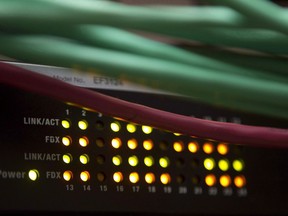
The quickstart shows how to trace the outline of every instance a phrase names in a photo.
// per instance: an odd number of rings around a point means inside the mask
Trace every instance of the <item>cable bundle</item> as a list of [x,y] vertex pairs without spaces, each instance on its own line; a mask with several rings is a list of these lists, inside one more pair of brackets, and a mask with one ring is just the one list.
[[[61,0],[25,0],[0,0],[0,54],[25,62],[58,66],[72,68],[77,65],[84,69],[93,68],[104,75],[124,79],[151,87],[187,96],[194,100],[214,105],[247,112],[287,119],[288,115],[287,56],[288,48],[288,17],[285,9],[266,0],[242,1],[228,1],[212,0],[207,2],[218,5],[183,7],[157,5],[142,7],[123,4],[105,0],[83,0],[79,1]],[[181,49],[171,45],[148,39],[131,32],[136,30],[138,32],[147,32],[167,36],[178,40],[198,42],[219,47],[238,48],[256,52],[257,55],[246,55],[227,51],[214,54],[209,48],[200,50],[191,46],[189,50]],[[241,138],[237,143],[245,143]],[[152,80],[157,80],[156,86]],[[162,129],[165,125],[158,125]]]

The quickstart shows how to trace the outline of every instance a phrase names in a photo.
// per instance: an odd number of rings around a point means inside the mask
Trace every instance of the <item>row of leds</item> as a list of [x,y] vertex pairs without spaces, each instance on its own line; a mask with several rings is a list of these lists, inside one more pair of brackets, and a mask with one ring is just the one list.
[[[116,121],[110,124],[110,129],[115,133],[120,131],[121,130],[121,126],[120,122]],[[87,130],[88,128],[88,122],[84,120],[80,120],[79,122],[78,120],[78,125],[79,129],[83,130]],[[127,124],[126,126],[126,130],[130,133],[135,133],[137,130],[137,126],[133,124]],[[151,134],[153,130],[153,128],[152,127],[143,125],[141,128],[142,132],[146,134]],[[71,127],[71,122],[68,120],[62,120],[61,123],[63,128],[67,129]]]
[[216,168],[218,164],[218,168],[222,171],[227,171],[232,167],[235,171],[239,172],[243,171],[244,167],[244,163],[243,160],[239,159],[236,159],[232,161],[232,163],[227,159],[220,159],[217,164],[216,161],[212,158],[206,158],[203,163],[205,169],[210,171]]
[[[233,178],[233,179],[228,175],[223,175],[219,177],[219,180],[214,174],[210,174],[205,177],[205,184],[210,187],[215,186],[216,186],[218,182],[223,187],[229,187],[233,185],[237,187],[237,188],[241,188],[245,187],[246,183],[246,179],[243,175],[239,175]],[[172,179],[169,173],[162,173],[159,178],[159,180],[162,184],[166,185],[171,183]],[[156,182],[157,180],[155,174],[150,172],[145,174],[144,179],[147,184],[152,184]],[[134,184],[139,183],[140,179],[140,175],[136,172],[131,172],[128,177],[129,181],[130,182]],[[123,182],[124,178],[124,176],[122,172],[115,172],[112,178],[115,183],[119,183]],[[30,180],[34,181],[38,180],[40,176],[38,171],[34,169],[28,172],[28,176]],[[81,181],[86,182],[90,180],[91,178],[91,174],[87,171],[82,171],[79,176],[81,180]],[[62,176],[65,181],[71,181],[73,178],[73,172],[68,170],[63,172]],[[96,177],[98,181],[103,182],[106,178],[105,174],[103,173],[97,173]]]

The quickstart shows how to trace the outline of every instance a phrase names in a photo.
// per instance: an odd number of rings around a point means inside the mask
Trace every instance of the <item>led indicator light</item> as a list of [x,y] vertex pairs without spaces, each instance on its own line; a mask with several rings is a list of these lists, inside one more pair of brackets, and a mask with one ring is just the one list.
[[195,141],[191,142],[189,142],[188,147],[188,149],[191,153],[195,153],[199,150],[199,146],[197,142]]
[[97,173],[96,177],[99,182],[104,182],[106,178],[105,174],[101,172],[99,173]]
[[152,127],[148,126],[142,126],[142,129],[143,133],[148,134],[152,133],[152,129],[153,131]]
[[167,168],[169,165],[169,159],[167,157],[163,157],[159,159],[159,163],[162,168]]
[[133,167],[138,165],[138,160],[137,156],[134,155],[128,158],[128,162],[130,166],[134,166]]
[[64,136],[66,137],[62,137],[62,144],[66,146],[69,146],[71,143],[71,138],[68,136]]
[[112,158],[112,163],[117,166],[121,165],[122,161],[122,157],[119,155],[117,155]]
[[219,181],[221,185],[221,186],[226,187],[230,186],[231,182],[231,179],[229,175],[225,175],[221,176]]
[[181,134],[179,133],[172,133],[176,136],[181,136]]
[[35,181],[39,178],[39,172],[35,169],[33,169],[28,172],[28,176],[30,180]]
[[148,173],[145,175],[145,179],[146,183],[151,184],[155,182],[155,175],[152,173]]
[[70,181],[72,179],[73,175],[71,171],[65,171],[63,174],[63,179],[66,181]]
[[243,170],[244,166],[244,165],[243,161],[239,160],[234,160],[232,165],[234,169],[234,170],[239,172]]
[[70,128],[70,124],[71,125],[69,121],[67,120],[62,120],[61,123],[62,127],[66,129]]
[[90,175],[88,171],[84,171],[80,173],[80,178],[83,182],[87,182],[90,178]]
[[62,157],[63,162],[67,164],[71,163],[72,159],[72,156],[69,154],[64,154]]
[[96,141],[96,145],[101,148],[104,147],[105,143],[103,139],[101,138],[97,138]]
[[245,177],[241,175],[242,176],[236,176],[234,179],[234,183],[236,187],[241,188],[245,186],[246,185],[246,181]]
[[122,143],[120,138],[116,138],[112,139],[111,143],[113,148],[117,149],[121,147]]
[[207,154],[211,154],[214,150],[214,147],[212,143],[208,142],[204,143],[203,147],[203,151]]
[[117,183],[119,183],[123,181],[123,174],[121,172],[117,172],[113,174],[113,180]]
[[96,162],[99,164],[104,164],[105,162],[105,157],[102,155],[97,155],[96,158]]
[[144,158],[144,163],[147,167],[151,167],[154,163],[154,158],[152,156],[148,156]]
[[216,177],[212,174],[208,175],[205,177],[205,183],[209,186],[214,186],[216,183]]
[[209,170],[213,170],[215,166],[215,162],[214,159],[210,158],[206,158],[204,161],[204,165],[205,169]]
[[225,159],[221,159],[220,161],[219,159],[218,165],[219,169],[223,171],[227,171],[229,168],[229,161]]
[[112,130],[114,132],[119,132],[121,128],[121,126],[119,122],[117,121],[113,122],[110,124],[111,131]]
[[89,156],[86,154],[84,154],[80,156],[79,159],[82,164],[87,164],[89,161]]
[[137,148],[138,144],[136,139],[131,139],[129,140],[128,140],[127,144],[128,148],[132,149],[133,150]]
[[152,149],[154,145],[152,140],[145,140],[143,143],[143,145],[144,149],[149,151],[150,150]]
[[223,143],[219,143],[221,144],[218,144],[217,149],[218,153],[222,155],[226,155],[227,154],[229,150],[227,144]]
[[86,130],[88,127],[88,123],[84,120],[82,120],[78,122],[78,127],[82,130]]
[[170,183],[171,181],[171,176],[167,173],[163,173],[162,175],[161,173],[160,179],[161,183],[165,185]]
[[129,178],[130,182],[135,184],[135,183],[139,182],[139,174],[136,172],[132,172],[129,176]]
[[79,137],[79,142],[80,146],[85,147],[89,144],[88,138],[86,137],[81,137],[80,139]]
[[137,128],[135,125],[130,123],[131,124],[127,124],[126,128],[129,133],[135,133]]
[[179,141],[173,143],[173,147],[176,152],[182,152],[184,149],[184,144],[181,142],[177,142]]

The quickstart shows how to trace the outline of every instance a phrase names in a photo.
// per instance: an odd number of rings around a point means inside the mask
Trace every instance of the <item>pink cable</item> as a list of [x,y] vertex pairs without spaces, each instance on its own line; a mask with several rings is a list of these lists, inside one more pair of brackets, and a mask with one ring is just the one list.
[[0,62],[0,83],[10,85],[23,90],[36,93],[40,95],[47,96],[61,101],[73,103],[73,104],[91,109],[106,115],[116,117],[131,122],[143,125],[148,125],[160,129],[202,138],[206,138],[229,143],[246,145],[260,147],[275,147],[288,148],[288,129],[283,129],[244,125],[199,119],[156,109],[118,99],[83,88],[74,86],[56,79],[14,66],[6,63]]

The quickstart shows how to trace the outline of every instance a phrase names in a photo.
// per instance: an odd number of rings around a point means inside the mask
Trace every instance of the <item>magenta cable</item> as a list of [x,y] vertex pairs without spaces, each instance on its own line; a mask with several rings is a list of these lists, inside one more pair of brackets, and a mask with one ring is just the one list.
[[0,83],[8,85],[41,95],[50,97],[59,100],[63,102],[67,102],[99,112],[105,115],[122,119],[126,121],[142,125],[148,125],[159,129],[197,137],[235,144],[245,145],[259,147],[273,147],[288,148],[288,129],[243,125],[234,123],[220,122],[195,118],[156,109],[142,105],[129,102],[109,96],[87,89],[71,85],[62,81],[15,66],[0,61]]

